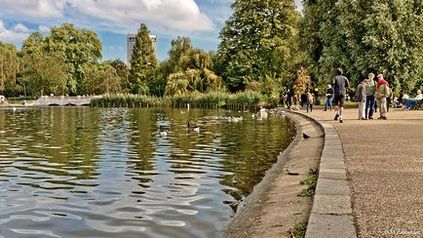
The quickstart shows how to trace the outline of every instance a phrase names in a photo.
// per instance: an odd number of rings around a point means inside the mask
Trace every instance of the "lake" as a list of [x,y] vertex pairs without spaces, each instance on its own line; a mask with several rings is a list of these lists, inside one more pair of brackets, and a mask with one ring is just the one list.
[[[206,237],[218,237],[235,212],[237,207],[261,180],[266,172],[277,159],[278,155],[289,145],[296,133],[293,122],[282,116],[270,115],[268,119],[251,118],[253,113],[206,109],[142,109],[71,107],[51,107],[47,108],[36,108],[0,109],[0,237]],[[187,131],[187,120],[198,126],[200,131]],[[227,118],[233,117],[244,117],[236,122]]]

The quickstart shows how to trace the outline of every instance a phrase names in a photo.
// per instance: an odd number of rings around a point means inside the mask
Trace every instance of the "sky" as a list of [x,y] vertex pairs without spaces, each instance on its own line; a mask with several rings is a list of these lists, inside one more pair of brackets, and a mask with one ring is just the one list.
[[[126,61],[126,34],[131,33],[136,33],[141,23],[145,23],[152,34],[157,36],[157,55],[160,61],[166,59],[171,40],[179,36],[185,36],[190,37],[194,47],[206,50],[216,50],[219,43],[219,33],[225,22],[233,14],[230,6],[233,0],[111,0],[0,0],[0,41],[15,44],[19,49],[23,41],[33,32],[38,31],[44,34],[49,34],[50,28],[65,23],[72,23],[81,28],[85,28],[96,32],[103,44],[103,60],[119,58]],[[295,0],[298,6],[300,0]]]

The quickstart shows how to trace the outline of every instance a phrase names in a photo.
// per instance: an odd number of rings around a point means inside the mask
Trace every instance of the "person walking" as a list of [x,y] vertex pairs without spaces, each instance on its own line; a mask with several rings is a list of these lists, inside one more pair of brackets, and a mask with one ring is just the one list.
[[378,119],[381,119],[386,120],[387,118],[387,97],[389,97],[390,92],[388,83],[384,78],[383,74],[378,74],[377,78],[376,93],[376,97],[379,108],[380,116]]
[[356,95],[356,99],[358,103],[359,107],[358,108],[358,120],[366,120],[365,113],[365,106],[366,92],[366,88],[368,83],[368,79],[365,79],[358,85]]
[[375,98],[374,93],[375,95],[375,90],[376,84],[374,80],[375,75],[373,73],[369,73],[368,76],[368,83],[366,89],[366,93],[365,112],[365,118],[368,119],[373,119],[373,114],[375,106]]
[[313,94],[311,92],[307,92],[307,114],[310,110],[311,113],[313,109],[314,98]]
[[341,68],[338,68],[336,74],[338,74],[334,77],[333,81],[333,85],[334,95],[333,103],[335,106],[335,116],[334,120],[339,120],[340,123],[343,123],[343,119],[342,115],[344,107],[344,105],[346,97],[347,89],[349,86],[349,82],[347,78],[348,77],[343,76],[343,72]]
[[331,86],[329,83],[328,88],[326,94],[326,100],[324,108],[324,111],[327,111],[328,108],[332,109],[333,92],[332,84]]

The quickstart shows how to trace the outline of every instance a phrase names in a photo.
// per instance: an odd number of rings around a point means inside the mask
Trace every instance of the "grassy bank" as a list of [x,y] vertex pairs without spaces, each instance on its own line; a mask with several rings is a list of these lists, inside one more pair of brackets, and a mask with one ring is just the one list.
[[139,107],[137,108],[146,107],[185,107],[189,104],[193,108],[217,108],[240,109],[249,109],[263,107],[277,107],[278,98],[270,98],[257,92],[247,91],[234,94],[219,92],[214,92],[206,94],[197,93],[186,95],[175,96],[157,97],[142,95],[121,94],[109,95],[104,95],[100,98],[94,98],[91,102],[91,106],[96,107]]

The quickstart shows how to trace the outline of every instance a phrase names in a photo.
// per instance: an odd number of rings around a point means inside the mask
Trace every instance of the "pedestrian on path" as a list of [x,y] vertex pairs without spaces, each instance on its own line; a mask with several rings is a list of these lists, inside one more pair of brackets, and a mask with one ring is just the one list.
[[381,119],[386,120],[387,118],[387,97],[389,97],[390,92],[388,83],[384,78],[383,74],[378,74],[377,79],[378,81],[376,87],[376,94],[377,102],[379,107],[380,117],[377,119]]
[[314,98],[313,94],[311,92],[307,92],[307,114],[310,110],[311,113],[313,109]]
[[374,80],[375,75],[373,73],[369,73],[368,76],[368,83],[366,89],[365,116],[366,119],[373,119],[373,114],[375,106],[375,95],[374,97],[375,92],[376,84]]
[[368,79],[364,79],[358,86],[355,98],[358,103],[359,107],[358,108],[358,120],[366,120],[365,113],[365,106],[366,92],[366,88],[368,83]]
[[326,94],[326,100],[324,108],[324,112],[325,110],[326,112],[329,107],[331,111],[332,110],[332,106],[333,94],[333,90],[332,85],[329,84],[328,87]]
[[342,114],[344,109],[344,105],[346,96],[346,90],[349,86],[349,82],[347,78],[344,75],[343,77],[343,73],[342,69],[338,68],[337,70],[337,74],[333,80],[333,84],[334,94],[333,104],[335,105],[335,116],[334,120],[339,120],[340,123],[343,123],[343,119]]

